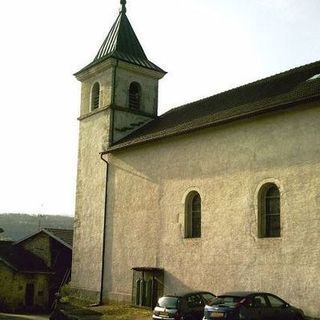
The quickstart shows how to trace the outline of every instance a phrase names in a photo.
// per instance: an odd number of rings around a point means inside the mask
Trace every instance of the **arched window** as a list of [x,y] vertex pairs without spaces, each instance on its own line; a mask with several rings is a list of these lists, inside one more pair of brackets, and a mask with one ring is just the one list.
[[93,85],[91,93],[91,110],[95,110],[95,109],[99,108],[100,94],[100,86],[98,82],[97,82]]
[[140,109],[141,99],[141,88],[140,84],[136,82],[132,82],[130,85],[129,90],[129,108],[132,109],[138,110]]
[[192,191],[194,192],[190,192],[186,199],[185,218],[185,237],[188,238],[197,238],[201,237],[201,198],[198,192]]
[[259,237],[280,237],[280,193],[278,187],[272,183],[268,183],[261,187],[259,194],[259,211],[258,213],[259,217],[258,221],[259,225]]

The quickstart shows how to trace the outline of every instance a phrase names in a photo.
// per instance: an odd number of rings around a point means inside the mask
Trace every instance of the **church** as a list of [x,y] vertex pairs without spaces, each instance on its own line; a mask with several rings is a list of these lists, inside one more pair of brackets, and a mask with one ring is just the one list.
[[125,0],[121,0],[121,11],[92,62],[76,73],[75,77],[81,82],[81,103],[79,119],[79,143],[73,259],[71,283],[73,293],[79,297],[95,303],[114,301],[152,307],[160,295],[195,290],[207,290],[217,294],[229,291],[267,291],[278,295],[290,303],[303,309],[308,316],[320,318],[320,134],[320,61],[312,63],[172,109],[158,116],[158,82],[167,73],[148,59],[127,17]]

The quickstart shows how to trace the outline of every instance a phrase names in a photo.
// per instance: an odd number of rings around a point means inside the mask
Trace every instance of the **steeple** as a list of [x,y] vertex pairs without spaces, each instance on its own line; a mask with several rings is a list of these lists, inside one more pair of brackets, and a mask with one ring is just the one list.
[[93,60],[90,64],[81,70],[80,72],[96,64],[109,58],[113,58],[146,68],[160,72],[165,74],[166,72],[149,60],[146,55],[126,15],[126,0],[120,0],[121,8],[118,16],[116,20]]
[[116,20],[92,62],[74,75],[82,82],[80,120],[84,119],[99,123],[99,119],[102,115],[106,117],[105,122],[107,128],[100,132],[101,127],[98,124],[95,128],[96,134],[101,137],[103,148],[107,148],[111,144],[115,143],[155,118],[158,113],[158,81],[167,73],[148,59],[127,17],[126,0],[120,0],[121,6]]
[[[126,15],[126,0],[120,0],[121,7],[117,18],[102,45],[91,63],[75,74],[76,78],[81,82],[81,99],[79,121],[79,142],[76,209],[77,224],[75,234],[80,249],[75,254],[75,258],[73,262],[73,282],[80,288],[87,288],[88,292],[84,294],[93,299],[99,296],[99,301],[108,296],[108,285],[104,287],[106,279],[103,281],[101,274],[106,272],[107,264],[103,264],[106,255],[101,254],[105,239],[100,239],[101,228],[105,223],[105,201],[101,201],[106,195],[108,182],[106,184],[107,174],[106,166],[99,155],[110,147],[154,120],[158,113],[158,102],[159,80],[165,75],[165,71],[149,61]],[[93,243],[87,241],[91,236],[91,232],[95,235]],[[88,271],[91,275],[89,282],[85,276]],[[95,264],[90,263],[90,257],[95,257]],[[85,253],[83,261],[81,254],[82,248]],[[91,217],[98,223],[91,224]]]

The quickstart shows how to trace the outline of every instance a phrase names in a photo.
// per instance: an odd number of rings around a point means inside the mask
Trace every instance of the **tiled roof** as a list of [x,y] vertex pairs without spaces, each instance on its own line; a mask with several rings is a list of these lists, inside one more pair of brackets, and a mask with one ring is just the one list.
[[109,58],[113,58],[127,62],[153,70],[163,73],[166,72],[150,61],[147,57],[126,15],[125,10],[121,10],[107,37],[104,41],[99,50],[96,56],[92,62],[84,68],[77,72],[76,75],[85,70]]
[[32,238],[36,236],[40,233],[44,233],[48,235],[50,237],[61,243],[67,247],[72,250],[73,236],[73,230],[71,229],[65,229],[45,228],[41,229],[41,230],[34,233],[15,242],[15,244],[19,244]]
[[0,260],[11,268],[17,271],[29,273],[48,273],[52,272],[40,258],[30,252],[26,250],[20,245],[14,245],[14,243],[10,241],[0,241]]
[[57,238],[61,240],[65,243],[72,247],[73,243],[73,230],[71,229],[59,229],[49,228],[45,228],[46,232],[47,231],[56,238]]
[[320,78],[315,75],[320,75],[320,60],[313,63],[296,68],[234,89],[214,95],[204,99],[197,101],[175,108],[156,118],[123,139],[119,141],[109,148],[106,152],[109,152],[138,144],[192,131],[198,129],[221,124],[239,119],[251,117],[256,115],[289,107],[300,102],[320,98]]

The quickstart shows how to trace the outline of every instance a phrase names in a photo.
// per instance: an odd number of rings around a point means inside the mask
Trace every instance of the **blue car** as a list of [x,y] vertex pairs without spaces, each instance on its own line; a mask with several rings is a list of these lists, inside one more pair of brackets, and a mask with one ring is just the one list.
[[215,298],[211,303],[206,305],[205,307],[203,320],[304,320],[304,314],[302,310],[292,306],[274,294],[262,292],[229,292]]

